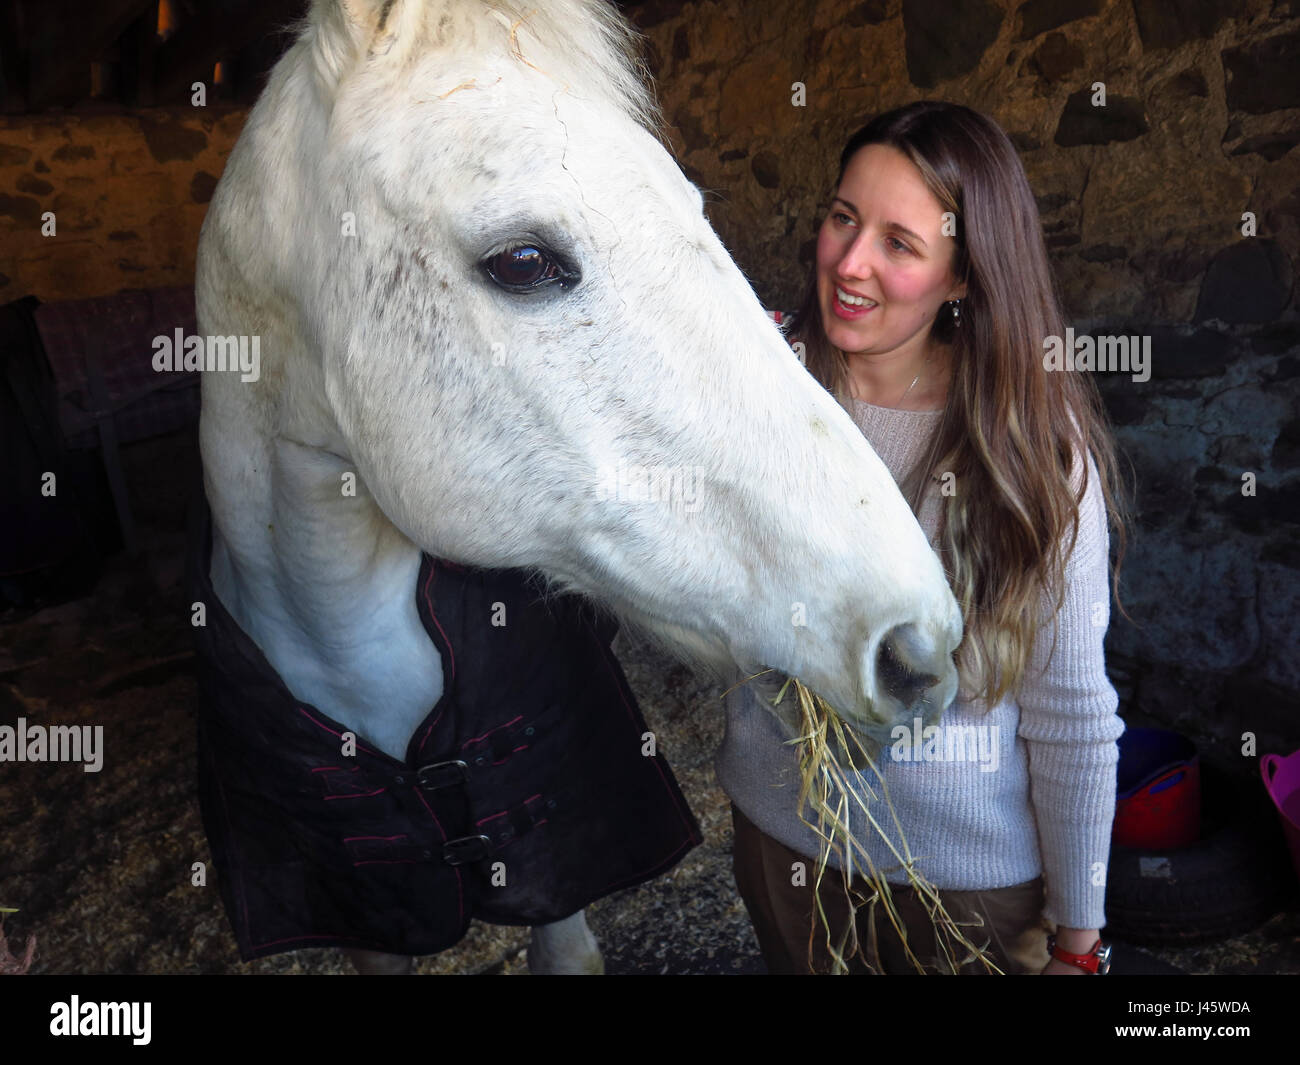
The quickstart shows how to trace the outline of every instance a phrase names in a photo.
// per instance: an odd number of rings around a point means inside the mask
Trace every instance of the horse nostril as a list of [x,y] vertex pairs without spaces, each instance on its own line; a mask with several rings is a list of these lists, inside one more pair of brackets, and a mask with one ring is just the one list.
[[908,709],[921,700],[925,694],[939,682],[939,677],[931,673],[920,671],[913,667],[912,662],[932,660],[933,652],[927,653],[921,646],[920,634],[915,625],[905,624],[890,630],[881,642],[877,656],[877,680],[880,688]]

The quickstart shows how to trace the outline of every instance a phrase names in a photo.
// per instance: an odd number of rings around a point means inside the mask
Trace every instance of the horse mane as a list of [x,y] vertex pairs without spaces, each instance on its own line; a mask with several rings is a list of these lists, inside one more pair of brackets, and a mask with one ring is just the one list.
[[558,87],[592,99],[605,99],[663,142],[664,121],[653,91],[653,80],[643,57],[643,38],[607,0],[551,0],[523,3],[509,0],[364,0],[315,0],[309,12],[293,28],[314,44],[312,51],[324,85],[336,85],[355,59],[358,29],[351,24],[344,3],[355,9],[369,7],[375,19],[367,49],[386,51],[393,37],[411,35],[416,39],[403,42],[407,51],[418,54],[433,49],[464,55],[501,40],[517,60],[553,79]]

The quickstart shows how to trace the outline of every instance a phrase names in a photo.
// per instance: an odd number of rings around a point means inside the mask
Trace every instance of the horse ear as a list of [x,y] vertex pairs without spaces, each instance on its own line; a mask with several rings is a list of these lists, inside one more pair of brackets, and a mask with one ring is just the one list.
[[388,56],[400,42],[411,48],[417,39],[425,5],[423,0],[314,0],[311,20],[316,24],[318,52],[322,73],[335,82],[354,61],[369,56]]
[[423,5],[417,0],[339,0],[344,14],[361,38],[368,43],[368,54],[387,54],[406,30],[412,29],[413,16],[418,16]]

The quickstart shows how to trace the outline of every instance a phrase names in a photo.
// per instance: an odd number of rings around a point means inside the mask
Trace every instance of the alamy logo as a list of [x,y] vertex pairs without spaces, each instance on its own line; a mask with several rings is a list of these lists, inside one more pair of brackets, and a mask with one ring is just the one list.
[[103,726],[55,726],[27,725],[26,717],[18,717],[16,725],[0,725],[0,762],[73,762],[84,761],[83,772],[100,772],[103,760]]
[[967,761],[978,763],[982,772],[995,772],[999,764],[999,726],[973,725],[934,725],[923,727],[921,718],[915,717],[912,727],[900,724],[891,729],[892,745],[889,752],[892,761],[941,762]]
[[154,352],[152,366],[155,372],[214,372],[237,371],[241,373],[241,382],[256,382],[260,376],[260,336],[216,336],[186,335],[178,326],[172,336],[158,335],[152,341]]
[[1087,372],[1131,372],[1133,382],[1144,382],[1150,379],[1151,336],[1076,336],[1072,328],[1067,327],[1064,338],[1052,335],[1047,336],[1044,341],[1043,368],[1048,371]]
[[55,1001],[51,1006],[50,1034],[54,1036],[131,1036],[134,1045],[148,1045],[151,1039],[151,1003],[105,1002],[81,1002],[78,995],[72,995],[70,1002]]
[[662,503],[678,506],[686,513],[692,513],[699,508],[698,487],[703,471],[702,467],[661,465],[647,466],[627,463],[621,460],[616,464],[602,467],[596,490],[597,499],[641,504]]

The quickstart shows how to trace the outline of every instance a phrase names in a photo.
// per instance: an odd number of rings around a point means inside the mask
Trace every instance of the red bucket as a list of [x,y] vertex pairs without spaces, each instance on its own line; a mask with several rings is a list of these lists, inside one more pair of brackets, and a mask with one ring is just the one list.
[[1193,742],[1177,733],[1149,728],[1131,728],[1120,737],[1116,815],[1112,835],[1114,845],[1131,849],[1164,849],[1190,845],[1198,839],[1200,831],[1200,779],[1199,760]]
[[1262,756],[1260,766],[1265,787],[1278,810],[1291,855],[1292,862],[1298,877],[1300,877],[1300,750],[1284,758],[1271,754]]

